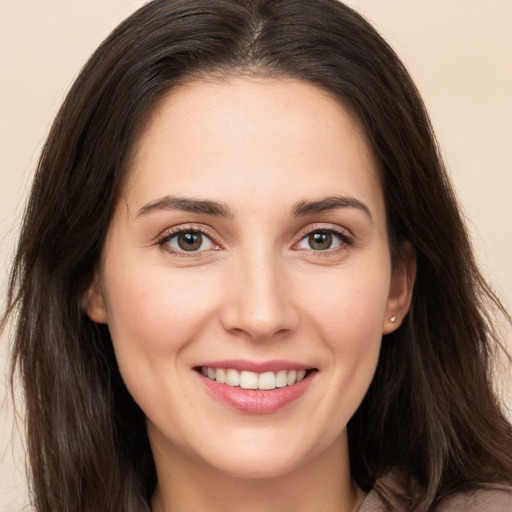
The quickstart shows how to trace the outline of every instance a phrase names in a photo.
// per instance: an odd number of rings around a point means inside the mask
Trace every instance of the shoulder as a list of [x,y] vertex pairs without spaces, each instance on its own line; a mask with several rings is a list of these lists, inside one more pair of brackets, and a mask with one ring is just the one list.
[[454,493],[440,500],[435,510],[437,512],[478,512],[484,511],[493,512],[512,512],[512,486],[496,484],[482,484],[482,486],[474,490]]
[[[436,504],[429,510],[436,512],[512,512],[512,486],[497,484],[481,484],[478,488],[450,493],[438,500]],[[419,490],[416,485],[399,472],[393,471],[377,480],[374,487],[368,494],[356,512],[407,512],[413,508],[413,497]]]

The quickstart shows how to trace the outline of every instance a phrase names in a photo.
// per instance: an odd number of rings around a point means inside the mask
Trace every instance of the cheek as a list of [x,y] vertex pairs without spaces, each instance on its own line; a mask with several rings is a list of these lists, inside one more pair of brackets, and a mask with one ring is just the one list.
[[[156,352],[173,352],[179,349],[186,339],[193,339],[203,323],[209,317],[214,303],[211,280],[202,280],[197,274],[192,280],[189,274],[172,273],[161,265],[154,268],[145,268],[144,273],[111,272],[111,284],[108,299],[108,309],[109,325],[115,345],[134,345],[141,351]],[[122,282],[121,286],[115,285]]]
[[386,307],[389,281],[386,273],[370,275],[368,272],[345,272],[336,279],[326,280],[322,293],[317,287],[307,308],[314,330],[320,334],[320,343],[328,350],[332,364],[330,368],[339,392],[344,395],[343,402],[350,402],[346,410],[354,412],[362,399],[373,377],[378,360],[382,337],[383,318]]
[[[179,365],[180,355],[207,330],[214,318],[213,281],[204,279],[197,272],[194,278],[178,272],[171,272],[162,265],[139,265],[144,271],[136,272],[137,265],[130,265],[132,272],[125,272],[120,262],[110,268],[106,287],[109,291],[107,299],[108,324],[120,372],[130,393],[145,413],[150,416],[161,409],[164,402],[170,409],[177,406],[168,398],[180,396],[169,391],[178,388],[183,377],[183,367]],[[186,399],[186,388],[182,394]]]
[[204,330],[209,330],[209,324],[214,316],[212,312],[214,301],[212,300],[211,281],[207,281],[201,286],[202,279],[191,279],[174,272],[171,276],[169,271],[161,266],[150,267],[146,265],[140,274],[120,272],[120,268],[109,273],[108,319],[109,327],[120,372],[130,393],[146,414],[160,410],[162,403],[169,403],[170,389],[178,389],[184,376],[184,369],[179,365],[180,357],[190,344],[194,344]]
[[358,347],[367,343],[372,343],[376,338],[380,340],[382,333],[382,322],[387,303],[389,284],[389,278],[385,273],[373,275],[367,272],[355,270],[340,272],[338,276],[331,275],[326,277],[320,287],[318,281],[316,286],[303,291],[303,296],[310,295],[305,313],[315,319],[319,330],[324,332],[333,347],[345,345]]

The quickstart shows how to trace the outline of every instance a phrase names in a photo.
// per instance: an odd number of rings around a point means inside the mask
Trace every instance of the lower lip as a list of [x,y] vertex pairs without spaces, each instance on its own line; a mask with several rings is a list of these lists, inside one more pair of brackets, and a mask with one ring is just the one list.
[[295,384],[281,388],[276,388],[272,390],[251,390],[238,387],[229,386],[210,379],[198,373],[199,377],[209,392],[217,399],[229,406],[239,411],[254,414],[261,414],[272,413],[285,407],[302,396],[306,391],[317,372],[311,372],[301,381]]

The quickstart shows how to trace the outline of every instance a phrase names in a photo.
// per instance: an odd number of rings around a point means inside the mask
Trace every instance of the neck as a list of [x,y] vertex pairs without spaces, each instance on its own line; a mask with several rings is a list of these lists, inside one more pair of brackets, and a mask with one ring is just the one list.
[[152,512],[172,512],[180,510],[193,510],[197,512],[262,512],[260,510],[286,512],[352,512],[356,510],[364,496],[363,492],[355,486],[351,480],[348,461],[348,448],[345,436],[323,453],[307,461],[302,467],[293,469],[285,474],[266,478],[245,478],[234,476],[175,452],[168,458],[164,453],[154,453],[158,477],[158,484],[152,500]]

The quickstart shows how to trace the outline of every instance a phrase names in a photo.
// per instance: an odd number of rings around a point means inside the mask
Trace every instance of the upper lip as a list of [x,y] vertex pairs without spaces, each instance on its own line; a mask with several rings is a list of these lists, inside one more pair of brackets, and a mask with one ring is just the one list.
[[240,371],[250,371],[256,373],[262,373],[271,371],[288,370],[308,370],[314,368],[310,365],[287,360],[270,360],[261,362],[241,359],[230,359],[228,360],[224,360],[206,361],[196,366],[199,367],[217,368],[230,369],[234,369]]

